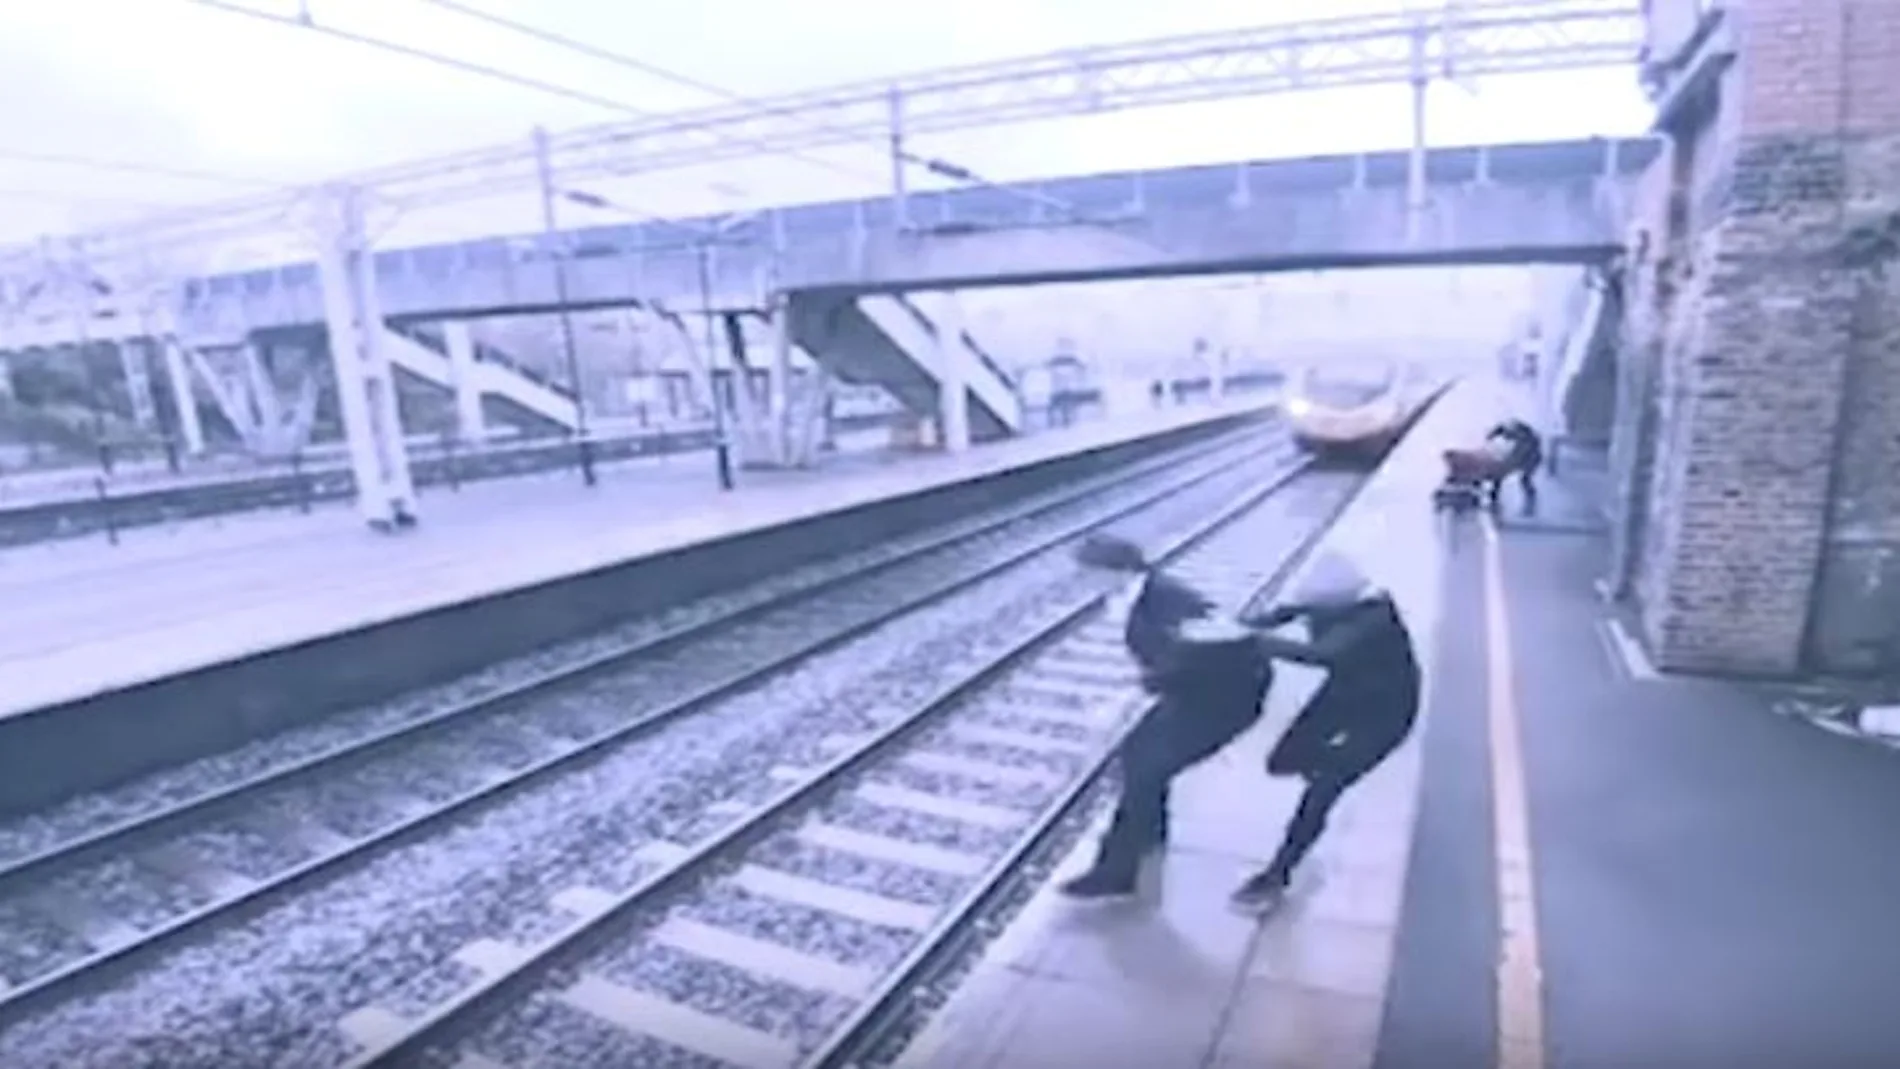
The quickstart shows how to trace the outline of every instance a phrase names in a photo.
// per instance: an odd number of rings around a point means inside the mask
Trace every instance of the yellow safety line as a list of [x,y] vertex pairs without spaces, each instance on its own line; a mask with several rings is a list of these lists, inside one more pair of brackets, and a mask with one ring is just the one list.
[[1543,984],[1526,795],[1515,688],[1516,674],[1505,594],[1501,545],[1495,524],[1487,517],[1483,522],[1486,617],[1489,749],[1492,769],[1495,855],[1501,940],[1497,965],[1497,1065],[1502,1069],[1543,1069],[1545,1063]]

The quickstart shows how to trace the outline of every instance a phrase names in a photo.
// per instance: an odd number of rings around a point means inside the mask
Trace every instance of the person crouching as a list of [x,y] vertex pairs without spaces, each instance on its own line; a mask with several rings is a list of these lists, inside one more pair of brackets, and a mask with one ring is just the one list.
[[1140,669],[1144,687],[1158,699],[1121,744],[1117,755],[1122,771],[1121,796],[1092,868],[1059,888],[1068,897],[1090,900],[1121,898],[1135,894],[1142,859],[1167,841],[1169,787],[1176,776],[1222,749],[1258,721],[1272,677],[1272,664],[1257,644],[1257,636],[1235,619],[1219,612],[1213,600],[1176,578],[1154,568],[1135,545],[1109,536],[1093,536],[1082,544],[1076,557],[1083,565],[1133,576],[1133,583],[1120,600],[1126,615],[1123,640]]

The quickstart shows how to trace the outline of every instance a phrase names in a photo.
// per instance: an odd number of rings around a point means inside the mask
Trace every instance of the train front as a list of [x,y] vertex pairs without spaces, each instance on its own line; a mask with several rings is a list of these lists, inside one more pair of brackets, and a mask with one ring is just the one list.
[[1298,446],[1324,461],[1358,465],[1376,464],[1401,434],[1406,413],[1400,364],[1388,358],[1366,358],[1317,361],[1298,370],[1291,378],[1284,404]]

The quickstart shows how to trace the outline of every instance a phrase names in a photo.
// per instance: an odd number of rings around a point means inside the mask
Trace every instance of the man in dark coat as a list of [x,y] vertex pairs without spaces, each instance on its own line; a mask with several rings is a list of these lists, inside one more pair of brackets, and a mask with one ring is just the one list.
[[1519,488],[1523,496],[1526,510],[1534,509],[1537,498],[1535,475],[1544,462],[1543,438],[1523,420],[1511,419],[1500,423],[1489,431],[1487,439],[1508,445],[1507,466],[1499,475],[1488,481],[1487,491],[1490,502],[1494,505],[1498,502],[1504,480],[1514,473],[1517,477]]
[[1371,584],[1345,556],[1324,553],[1311,567],[1289,603],[1245,620],[1248,625],[1270,630],[1304,618],[1311,641],[1301,642],[1270,634],[1258,635],[1259,646],[1271,657],[1324,668],[1328,676],[1272,750],[1266,763],[1269,775],[1302,777],[1307,785],[1279,849],[1268,866],[1245,883],[1232,897],[1236,908],[1265,914],[1278,906],[1286,894],[1292,874],[1320,838],[1329,815],[1344,793],[1406,741],[1418,714],[1422,684],[1410,634],[1391,597]]
[[1256,634],[1217,611],[1214,601],[1177,579],[1153,568],[1135,545],[1100,535],[1085,542],[1077,556],[1084,564],[1133,576],[1131,586],[1118,601],[1126,615],[1124,641],[1141,670],[1144,687],[1159,699],[1124,741],[1119,754],[1123,780],[1120,800],[1092,869],[1062,885],[1062,892],[1077,899],[1101,900],[1133,895],[1143,858],[1166,841],[1169,787],[1174,777],[1220,750],[1256,722],[1273,671],[1258,646]]

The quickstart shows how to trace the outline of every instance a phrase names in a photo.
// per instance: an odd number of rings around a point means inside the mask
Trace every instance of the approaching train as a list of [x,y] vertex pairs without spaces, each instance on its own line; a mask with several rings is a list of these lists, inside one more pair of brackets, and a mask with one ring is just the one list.
[[1421,368],[1411,363],[1381,358],[1356,357],[1316,360],[1288,376],[1284,405],[1298,445],[1323,460],[1359,466],[1378,462],[1397,440],[1430,392]]

